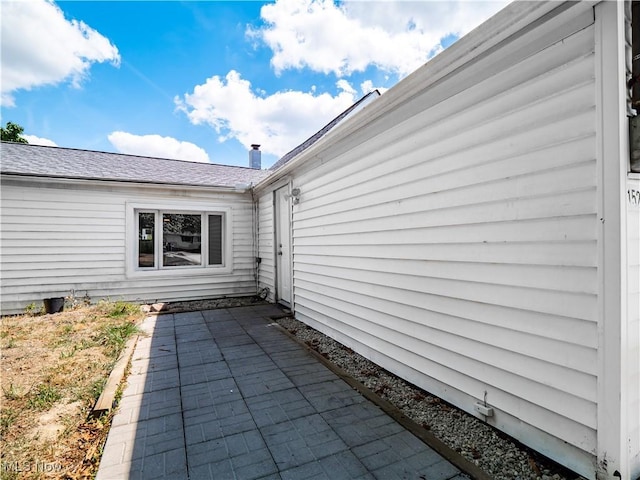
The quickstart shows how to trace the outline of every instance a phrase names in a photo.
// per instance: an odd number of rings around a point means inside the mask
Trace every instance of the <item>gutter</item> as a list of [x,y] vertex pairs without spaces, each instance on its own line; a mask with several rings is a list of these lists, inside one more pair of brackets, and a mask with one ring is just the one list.
[[29,174],[9,172],[0,172],[0,178],[5,179],[13,179],[38,183],[48,183],[52,181],[63,184],[80,184],[100,186],[140,187],[141,188],[158,188],[198,190],[205,190],[213,192],[230,193],[245,193],[252,188],[248,185],[242,184],[235,186],[209,185],[203,184],[185,184],[162,182],[108,179],[85,177],[60,176],[41,174]]

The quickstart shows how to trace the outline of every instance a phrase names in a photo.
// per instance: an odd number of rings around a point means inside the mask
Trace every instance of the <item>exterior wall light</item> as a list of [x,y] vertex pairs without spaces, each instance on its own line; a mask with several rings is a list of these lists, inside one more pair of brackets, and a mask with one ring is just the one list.
[[298,204],[300,200],[300,196],[301,192],[299,188],[295,188],[291,190],[291,193],[286,195],[287,198],[292,198],[292,202],[294,206]]

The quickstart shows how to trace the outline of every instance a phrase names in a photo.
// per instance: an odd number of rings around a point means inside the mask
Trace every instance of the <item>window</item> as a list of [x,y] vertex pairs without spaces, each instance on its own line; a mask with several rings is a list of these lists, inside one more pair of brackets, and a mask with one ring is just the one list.
[[222,215],[208,215],[208,236],[209,240],[208,245],[209,250],[208,263],[210,265],[220,265],[223,263],[222,246]]
[[135,270],[145,271],[194,268],[203,267],[224,267],[226,242],[225,233],[225,213],[201,212],[189,212],[139,209],[133,209],[136,224],[137,240]]
[[201,230],[202,216],[194,214],[162,213],[162,237],[163,245],[162,266],[179,266],[202,265],[201,242]]
[[154,241],[155,235],[155,213],[139,212],[138,233],[139,233],[138,246],[138,267],[154,267],[155,249]]

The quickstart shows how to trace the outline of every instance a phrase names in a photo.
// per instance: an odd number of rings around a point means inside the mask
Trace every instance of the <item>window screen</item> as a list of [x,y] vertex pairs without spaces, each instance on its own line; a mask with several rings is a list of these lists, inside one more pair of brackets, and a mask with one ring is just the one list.
[[222,215],[208,215],[208,235],[209,239],[208,260],[209,265],[223,265],[222,230]]

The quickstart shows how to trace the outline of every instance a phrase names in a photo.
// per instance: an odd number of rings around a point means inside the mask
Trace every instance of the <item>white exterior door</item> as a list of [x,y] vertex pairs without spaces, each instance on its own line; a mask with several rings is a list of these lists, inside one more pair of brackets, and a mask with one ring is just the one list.
[[274,192],[275,196],[275,209],[276,221],[275,238],[276,260],[276,301],[290,306],[292,298],[291,277],[291,254],[290,227],[291,201],[288,195],[288,187],[282,187]]

